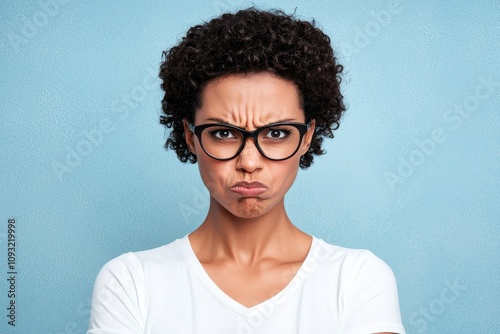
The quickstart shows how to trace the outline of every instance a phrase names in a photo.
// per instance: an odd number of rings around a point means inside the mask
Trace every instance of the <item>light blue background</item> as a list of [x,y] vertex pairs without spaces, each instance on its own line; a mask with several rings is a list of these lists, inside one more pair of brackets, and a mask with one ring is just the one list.
[[[255,3],[263,8],[279,7],[304,19],[314,18],[330,36],[346,69],[344,92],[350,107],[334,140],[325,144],[329,154],[316,159],[314,166],[300,174],[287,199],[288,212],[298,227],[331,243],[372,250],[392,267],[398,280],[402,317],[408,333],[500,333],[499,235],[500,211],[500,139],[499,2],[494,0],[473,2],[363,0],[354,2],[277,0]],[[165,130],[159,124],[161,93],[156,75],[162,51],[175,43],[187,29],[224,11],[252,4],[244,1],[59,1],[57,7],[41,5],[55,0],[3,2],[0,6],[0,73],[1,107],[0,122],[0,332],[5,333],[84,333],[87,325],[92,284],[99,269],[108,260],[125,252],[152,248],[179,238],[194,229],[203,220],[208,201],[195,166],[181,164],[173,152],[164,151]],[[9,217],[17,220],[17,327],[7,327],[6,234]],[[69,155],[72,150],[84,152],[77,157]],[[460,117],[456,109],[461,107],[467,113]],[[54,166],[64,166],[69,169],[57,172]],[[425,142],[425,153],[416,142]],[[85,139],[90,131],[94,144]],[[434,133],[438,143],[430,144]]]

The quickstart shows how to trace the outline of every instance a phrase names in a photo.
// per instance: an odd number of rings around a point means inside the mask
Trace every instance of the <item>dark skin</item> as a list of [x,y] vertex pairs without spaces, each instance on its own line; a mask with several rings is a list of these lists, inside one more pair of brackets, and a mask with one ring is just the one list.
[[[284,196],[293,183],[298,170],[300,155],[306,152],[312,136],[312,129],[306,134],[298,154],[285,161],[271,161],[262,156],[256,148],[252,139],[248,139],[244,149],[238,157],[228,161],[217,161],[206,155],[201,148],[197,138],[186,128],[186,138],[191,148],[197,155],[201,175],[210,193],[209,211],[203,224],[189,236],[194,251],[209,276],[228,296],[246,307],[252,307],[276,295],[290,282],[307,256],[313,238],[293,225],[286,213],[284,205]],[[305,117],[300,105],[295,84],[268,74],[257,74],[249,76],[232,76],[206,86],[203,97],[203,105],[196,113],[195,124],[213,123],[219,119],[251,131],[257,127],[285,119],[291,121],[304,123]],[[259,195],[234,193],[230,186],[241,180],[261,182],[266,189]]]
[[[210,204],[207,216],[199,228],[189,235],[189,240],[196,255],[205,270],[215,284],[231,298],[247,308],[257,305],[271,298],[285,288],[299,270],[310,249],[312,238],[292,224],[285,210],[284,197],[296,178],[301,156],[308,150],[314,131],[314,120],[303,138],[297,153],[289,159],[282,161],[271,161],[260,154],[252,139],[248,139],[243,150],[236,158],[226,161],[218,161],[205,154],[197,138],[185,123],[185,136],[190,150],[197,155],[200,174],[210,194]],[[248,75],[234,75],[210,82],[204,89],[201,106],[195,115],[195,125],[224,122],[252,131],[259,127],[285,120],[289,122],[305,123],[305,116],[301,107],[296,86],[290,82],[267,73]],[[261,189],[256,193],[252,193],[256,189],[234,188],[236,182],[259,182]]]

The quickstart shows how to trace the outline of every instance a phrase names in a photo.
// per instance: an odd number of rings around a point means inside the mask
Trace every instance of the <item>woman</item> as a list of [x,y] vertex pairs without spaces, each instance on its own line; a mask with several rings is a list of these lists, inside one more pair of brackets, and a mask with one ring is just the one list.
[[200,227],[187,236],[162,247],[147,251],[125,254],[109,262],[99,273],[94,289],[89,334],[120,333],[404,333],[400,318],[396,285],[393,274],[387,265],[368,251],[336,247],[303,232],[293,225],[285,212],[284,197],[293,183],[299,168],[309,168],[315,155],[323,154],[321,147],[323,137],[332,137],[345,108],[339,88],[342,66],[337,63],[328,37],[310,23],[298,20],[281,12],[264,12],[252,8],[223,16],[190,29],[181,42],[166,53],[160,72],[164,92],[162,123],[172,130],[165,146],[176,151],[181,162],[197,162],[202,179],[211,194],[208,214]]

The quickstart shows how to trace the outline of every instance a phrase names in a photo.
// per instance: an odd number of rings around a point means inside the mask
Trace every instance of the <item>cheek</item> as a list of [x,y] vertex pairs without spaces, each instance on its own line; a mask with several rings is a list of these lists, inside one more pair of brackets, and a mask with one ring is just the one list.
[[210,194],[216,193],[220,187],[224,179],[223,176],[228,174],[229,172],[223,162],[217,161],[209,157],[204,155],[205,156],[198,156],[198,165],[201,178],[204,183]]
[[274,173],[276,180],[281,179],[282,181],[282,186],[283,190],[287,191],[292,185],[297,175],[299,166],[300,156],[298,159],[294,157],[286,161],[286,163],[280,164],[277,165]]

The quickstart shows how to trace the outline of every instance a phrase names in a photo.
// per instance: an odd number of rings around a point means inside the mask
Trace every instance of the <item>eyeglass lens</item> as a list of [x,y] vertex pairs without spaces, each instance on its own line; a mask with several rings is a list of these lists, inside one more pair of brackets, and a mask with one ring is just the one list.
[[[259,132],[257,138],[258,144],[264,156],[270,159],[278,160],[288,158],[294,154],[300,144],[301,136],[300,131],[295,127],[291,125],[278,125],[272,127],[266,128]],[[204,148],[207,153],[217,159],[228,159],[234,157],[238,152],[244,143],[243,142],[244,134],[238,130],[230,127],[215,125],[204,129],[201,133],[201,141]]]

